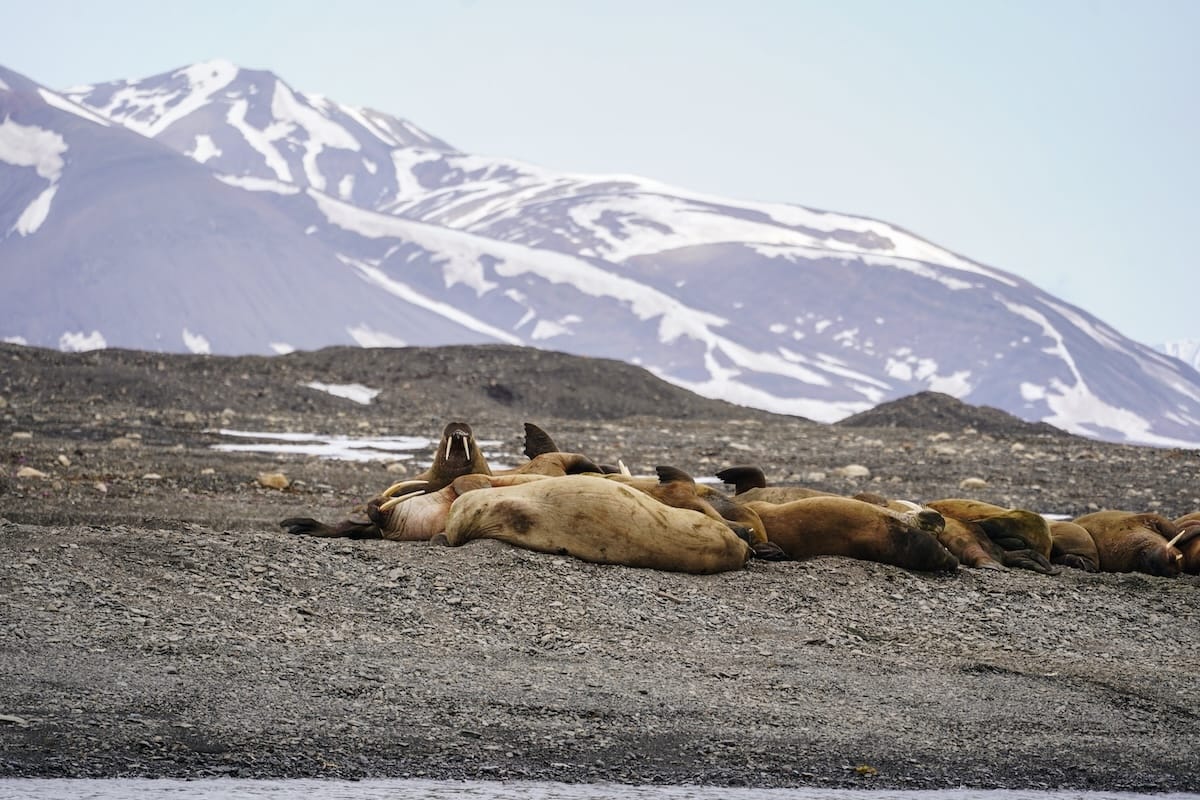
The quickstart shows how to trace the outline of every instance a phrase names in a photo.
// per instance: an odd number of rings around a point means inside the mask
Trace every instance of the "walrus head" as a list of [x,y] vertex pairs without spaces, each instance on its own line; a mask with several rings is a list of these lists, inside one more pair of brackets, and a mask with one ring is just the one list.
[[1139,556],[1137,570],[1145,572],[1152,575],[1164,577],[1176,577],[1182,572],[1183,564],[1183,555],[1175,547],[1166,544],[1145,549]]
[[477,473],[492,474],[478,447],[470,427],[466,422],[450,422],[444,429],[434,462],[429,471],[432,475],[430,482],[441,482],[441,486],[431,487],[430,491],[442,488],[461,475]]

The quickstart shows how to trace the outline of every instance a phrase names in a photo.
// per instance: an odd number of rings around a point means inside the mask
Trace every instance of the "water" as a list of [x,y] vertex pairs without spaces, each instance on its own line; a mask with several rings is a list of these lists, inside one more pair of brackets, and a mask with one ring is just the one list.
[[200,800],[392,800],[397,797],[406,800],[1148,800],[1199,800],[1200,795],[1187,793],[1151,794],[1120,792],[950,789],[930,791],[814,789],[810,788],[765,789],[693,786],[631,786],[615,784],[571,784],[547,782],[453,781],[382,779],[351,781],[306,779],[256,780],[223,778],[195,780],[165,779],[0,779],[0,800]]

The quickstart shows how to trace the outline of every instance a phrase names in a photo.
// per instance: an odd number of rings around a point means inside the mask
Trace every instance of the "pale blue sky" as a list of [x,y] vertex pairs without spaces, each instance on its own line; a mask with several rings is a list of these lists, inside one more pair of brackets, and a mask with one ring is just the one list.
[[978,261],[1016,273],[1148,344],[1200,337],[1200,265],[1193,239],[1200,231],[1200,0],[877,0],[678,2],[603,0],[595,2],[302,0],[183,3],[158,0],[0,0],[0,63],[52,88],[123,78],[140,78],[213,57],[275,72],[294,88],[396,114],[469,152],[516,158],[561,171],[636,173],[691,189],[744,199],[787,202],[881,218]]

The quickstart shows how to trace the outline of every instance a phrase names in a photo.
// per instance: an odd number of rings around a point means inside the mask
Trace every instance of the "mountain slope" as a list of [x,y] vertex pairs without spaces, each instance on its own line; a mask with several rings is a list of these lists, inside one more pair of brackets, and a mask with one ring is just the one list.
[[14,73],[0,70],[0,261],[0,335],[34,344],[72,349],[112,346],[205,352],[263,352],[316,348],[330,344],[488,342],[495,339],[423,308],[387,296],[354,275],[333,250],[306,235],[304,229],[261,194],[226,185],[208,169],[161,144],[94,115]]
[[[1121,335],[1111,327],[1011,274],[973,262],[886,222],[789,205],[744,202],[698,194],[637,177],[560,175],[511,160],[468,155],[398,118],[296,91],[272,73],[211,61],[141,80],[77,87],[66,96],[98,117],[164,144],[256,210],[268,205],[311,258],[323,257],[321,295],[333,305],[342,291],[374,334],[351,337],[362,343],[401,339],[410,344],[491,340],[629,360],[704,395],[831,422],[916,391],[934,390],[1089,436],[1166,445],[1200,442],[1200,374]],[[268,322],[286,340],[345,343],[350,325],[340,309],[331,321],[317,311]],[[274,293],[239,284],[263,306],[277,308]],[[221,341],[219,352],[262,352],[261,334],[256,349]],[[27,188],[26,209],[47,185],[42,178]],[[186,221],[176,214],[156,221],[156,232]]]

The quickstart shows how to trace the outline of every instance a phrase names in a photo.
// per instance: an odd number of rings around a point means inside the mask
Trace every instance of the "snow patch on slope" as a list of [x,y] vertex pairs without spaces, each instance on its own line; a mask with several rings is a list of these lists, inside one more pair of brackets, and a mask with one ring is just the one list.
[[23,125],[7,117],[0,124],[0,161],[20,167],[33,167],[38,175],[51,183],[21,213],[9,232],[25,236],[38,230],[49,214],[64,164],[63,155],[69,148],[60,133],[35,126]]
[[[185,87],[175,90],[160,88],[138,88],[127,81],[125,88],[115,91],[110,98],[108,104],[99,110],[102,115],[152,139],[177,121],[204,107],[213,95],[225,88],[238,74],[239,68],[225,60],[215,60],[191,65],[172,73],[170,77],[184,79]],[[93,87],[86,86],[70,89],[70,94],[76,97],[86,95]]]

